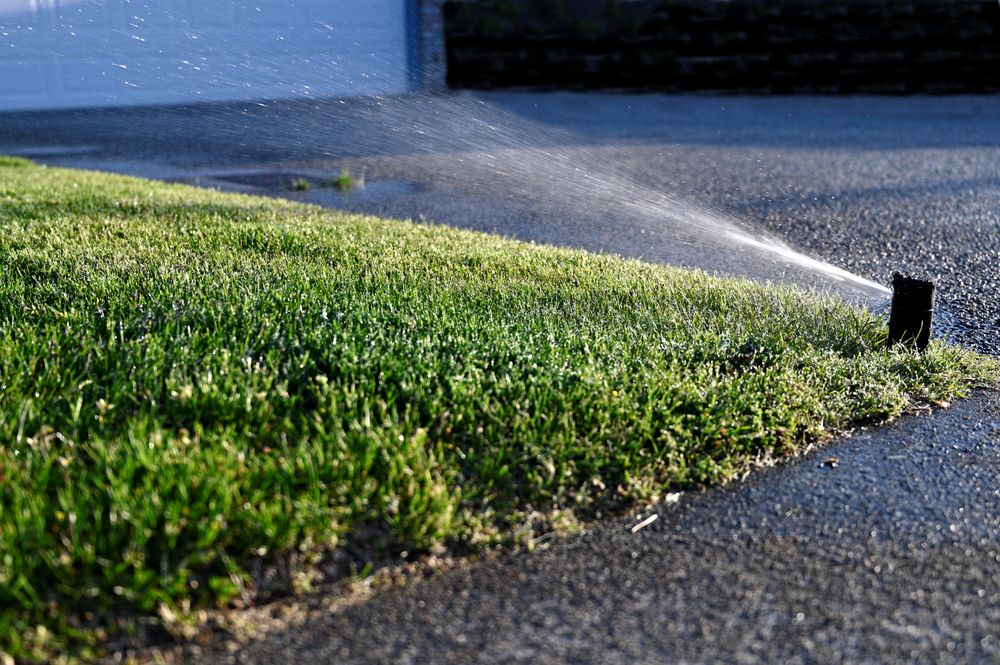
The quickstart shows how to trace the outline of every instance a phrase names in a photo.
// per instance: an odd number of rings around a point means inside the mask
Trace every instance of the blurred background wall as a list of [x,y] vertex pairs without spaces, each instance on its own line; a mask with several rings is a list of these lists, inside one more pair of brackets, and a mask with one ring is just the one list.
[[448,84],[454,87],[488,88],[493,87],[611,88],[666,90],[707,90],[761,92],[911,93],[980,92],[1000,90],[1000,4],[995,0],[451,0],[444,5]]

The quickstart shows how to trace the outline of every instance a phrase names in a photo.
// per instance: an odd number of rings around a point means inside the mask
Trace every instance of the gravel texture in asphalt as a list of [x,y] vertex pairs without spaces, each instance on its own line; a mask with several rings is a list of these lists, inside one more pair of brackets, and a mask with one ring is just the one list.
[[[609,202],[574,204],[577,190],[548,203],[536,196],[554,181],[483,179],[484,154],[500,154],[503,165],[533,164],[541,147],[562,165],[582,164],[639,187],[625,193],[666,191],[734,217],[744,227],[776,236],[797,249],[885,284],[894,270],[936,280],[939,290],[937,325],[955,340],[991,354],[1000,354],[997,262],[1000,244],[1000,96],[878,98],[662,96],[656,95],[493,93],[477,97],[385,100],[375,113],[370,102],[326,102],[0,115],[0,153],[26,154],[44,162],[97,168],[275,194],[286,174],[334,175],[342,166],[364,173],[373,190],[344,194],[323,188],[282,194],[346,209],[420,219],[661,261],[677,260],[674,229],[664,230],[654,217],[609,215]],[[759,662],[996,662],[1000,657],[1000,398],[984,393],[931,416],[911,416],[883,429],[859,433],[777,468],[761,470],[747,480],[651,509],[660,519],[633,535],[634,517],[601,523],[540,553],[500,557],[319,617],[229,655],[206,657],[206,662],[274,663]],[[458,117],[482,99],[488,105],[487,133]],[[261,191],[227,175],[277,172]],[[731,252],[713,269],[752,273],[753,254],[733,269]],[[805,285],[823,287],[826,279],[812,276]],[[519,129],[503,132],[506,117]]]

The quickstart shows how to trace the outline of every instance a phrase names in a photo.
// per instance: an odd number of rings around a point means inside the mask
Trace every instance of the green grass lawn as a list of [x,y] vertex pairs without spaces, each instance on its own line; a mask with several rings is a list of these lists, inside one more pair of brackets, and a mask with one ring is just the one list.
[[112,176],[39,167],[9,158],[0,160],[0,652],[23,655],[85,650],[116,617],[147,617],[228,602],[242,585],[255,594],[251,565],[295,553],[303,565],[360,533],[376,534],[385,552],[450,547],[463,551],[525,537],[526,526],[559,516],[583,519],[679,489],[722,482],[854,423],[886,420],[915,404],[952,398],[996,377],[996,364],[966,351],[934,343],[926,354],[884,348],[885,325],[864,311],[804,293],[576,251],[540,247],[475,233],[327,211],[312,207]]

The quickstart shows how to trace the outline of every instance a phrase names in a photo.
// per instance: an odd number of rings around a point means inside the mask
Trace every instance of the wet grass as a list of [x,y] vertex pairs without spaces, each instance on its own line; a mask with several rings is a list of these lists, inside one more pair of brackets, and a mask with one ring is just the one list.
[[761,462],[786,456],[842,427],[891,418],[914,403],[950,399],[997,377],[994,363],[968,352],[934,343],[927,354],[883,348],[885,325],[861,310],[807,294],[581,252],[538,247],[480,234],[344,214],[293,204],[104,175],[41,168],[3,157],[0,161],[0,650],[25,658],[69,651],[79,654],[137,618],[174,617],[255,592],[253,565],[292,555],[303,566],[361,533],[378,534],[386,551],[476,547],[528,538],[541,519],[586,518],[677,489],[725,482]]

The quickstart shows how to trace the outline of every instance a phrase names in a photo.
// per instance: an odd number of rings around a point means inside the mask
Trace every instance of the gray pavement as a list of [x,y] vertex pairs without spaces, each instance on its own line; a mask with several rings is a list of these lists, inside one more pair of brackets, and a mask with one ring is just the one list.
[[[239,189],[232,173],[333,173],[343,166],[365,171],[373,191],[346,196],[319,189],[302,196],[334,207],[427,220],[666,262],[692,256],[671,246],[677,237],[720,271],[756,274],[759,256],[723,251],[703,230],[691,233],[658,223],[662,212],[614,214],[619,200],[646,200],[651,192],[672,192],[736,220],[743,230],[777,236],[792,246],[885,284],[895,268],[939,281],[939,323],[954,340],[997,355],[1000,318],[996,264],[1000,249],[1000,97],[782,98],[587,94],[494,93],[480,97],[384,100],[382,107],[338,102],[0,115],[0,153],[29,153],[40,161],[101,168]],[[999,400],[982,393],[945,411],[845,439],[790,464],[752,474],[749,479],[657,509],[661,519],[633,536],[621,519],[603,523],[540,554],[502,557],[324,616],[226,658],[239,662],[997,662],[1000,634]],[[581,190],[571,170],[586,165],[625,196]],[[790,281],[823,288],[828,280],[790,270]],[[512,175],[490,179],[484,155],[490,155]],[[553,154],[559,169],[539,168],[538,148]],[[485,98],[479,126],[462,120]],[[561,183],[567,190],[549,202],[538,194]],[[821,462],[837,456],[836,468]]]

